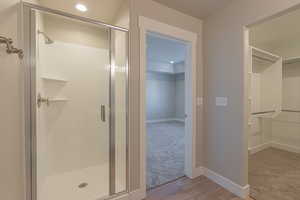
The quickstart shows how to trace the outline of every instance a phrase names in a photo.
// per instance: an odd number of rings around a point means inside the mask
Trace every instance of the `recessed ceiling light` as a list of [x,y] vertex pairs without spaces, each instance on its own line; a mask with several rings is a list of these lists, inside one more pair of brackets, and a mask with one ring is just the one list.
[[78,3],[79,4],[75,4],[77,5],[75,6],[77,10],[81,11],[82,12],[86,12],[87,11],[87,7],[85,5]]
[[174,64],[174,61],[170,61],[171,64]]

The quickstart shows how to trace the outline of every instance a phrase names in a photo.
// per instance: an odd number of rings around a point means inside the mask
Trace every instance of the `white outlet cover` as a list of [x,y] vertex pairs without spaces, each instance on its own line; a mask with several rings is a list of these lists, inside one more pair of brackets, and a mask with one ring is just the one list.
[[216,106],[227,106],[228,104],[228,98],[226,97],[216,97]]

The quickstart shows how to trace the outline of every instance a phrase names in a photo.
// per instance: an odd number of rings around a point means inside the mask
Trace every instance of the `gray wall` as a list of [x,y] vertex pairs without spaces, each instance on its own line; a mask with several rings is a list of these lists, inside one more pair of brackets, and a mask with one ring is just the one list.
[[147,84],[146,101],[146,106],[147,120],[157,120],[162,119],[173,118],[175,115],[175,102],[174,100],[176,92],[175,91],[175,76],[171,74],[152,72],[147,72],[147,79],[146,86]]
[[[205,166],[208,168],[242,186],[248,185],[248,153],[247,148],[248,144],[247,131],[247,120],[249,107],[247,109],[248,84],[247,79],[248,73],[245,67],[244,62],[245,43],[244,36],[244,27],[260,21],[299,4],[300,0],[242,0],[234,0],[224,9],[215,13],[205,20],[204,25],[204,38],[205,84],[205,102],[204,100],[205,132],[204,140],[205,148]],[[228,107],[216,107],[215,102],[215,97],[228,97]]]
[[153,72],[147,72],[147,81],[146,85],[147,85],[146,99],[147,103],[146,104],[147,120],[171,119],[178,118],[182,118],[184,115],[185,106],[184,103],[184,74],[172,74]]

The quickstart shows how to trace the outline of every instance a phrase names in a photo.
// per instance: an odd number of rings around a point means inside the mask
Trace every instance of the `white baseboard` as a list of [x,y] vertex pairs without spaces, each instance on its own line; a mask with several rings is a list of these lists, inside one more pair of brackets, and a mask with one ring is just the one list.
[[[191,178],[196,178],[203,175],[207,177],[207,178],[221,186],[239,197],[245,199],[249,197],[250,187],[249,185],[243,186],[241,186],[235,183],[229,179],[222,176],[221,175],[214,172],[213,171],[203,167],[196,167]],[[142,199],[146,198],[146,189],[139,189],[132,192],[130,192],[128,196],[128,200],[142,200]],[[124,199],[120,199],[121,200],[123,200]]]
[[296,153],[300,153],[300,148],[298,147],[293,146],[279,143],[275,142],[273,142],[271,143],[273,148],[275,148],[291,152]]
[[169,122],[176,121],[181,122],[185,122],[185,120],[180,118],[167,118],[165,119],[151,120],[147,120],[146,123],[156,123]]
[[142,188],[144,189],[140,189],[130,192],[129,195],[129,200],[141,200],[146,198],[146,188]]
[[202,175],[204,175],[204,168],[202,167],[198,167],[194,169],[192,173],[192,176],[188,178],[192,178],[193,179],[198,177]]
[[140,189],[133,191],[123,195],[113,198],[112,200],[142,200],[146,198],[146,189],[142,190],[143,189]]
[[[129,198],[129,194],[125,194],[114,198],[111,199],[113,200],[131,200]],[[103,198],[103,200],[104,200],[104,199]]]
[[254,154],[261,151],[271,147],[287,151],[289,152],[298,153],[300,154],[300,148],[298,147],[284,144],[272,141],[272,142],[267,143],[253,147],[252,147],[248,149],[249,153],[250,154]]
[[239,197],[245,199],[249,197],[250,186],[249,185],[243,186],[241,186],[235,183],[229,179],[218,174],[206,168],[204,168],[204,175],[208,178],[221,186]]
[[271,141],[270,143],[265,143],[261,145],[253,146],[255,147],[248,148],[249,154],[254,154],[261,151],[266,149],[272,146],[272,145]]
[[174,118],[173,121],[182,122],[184,123],[185,121],[185,119],[183,118]]

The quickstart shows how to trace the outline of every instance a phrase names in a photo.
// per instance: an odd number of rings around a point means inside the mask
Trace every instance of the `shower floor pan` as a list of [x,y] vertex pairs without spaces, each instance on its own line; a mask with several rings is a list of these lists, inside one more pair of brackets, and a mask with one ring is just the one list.
[[[109,181],[108,164],[104,164],[83,169],[64,173],[62,174],[51,176],[45,178],[44,183],[38,187],[38,200],[64,200],[68,199],[77,200],[93,200],[108,197],[109,193]],[[125,188],[125,184],[122,184],[121,181],[116,181],[116,187],[117,191]]]

